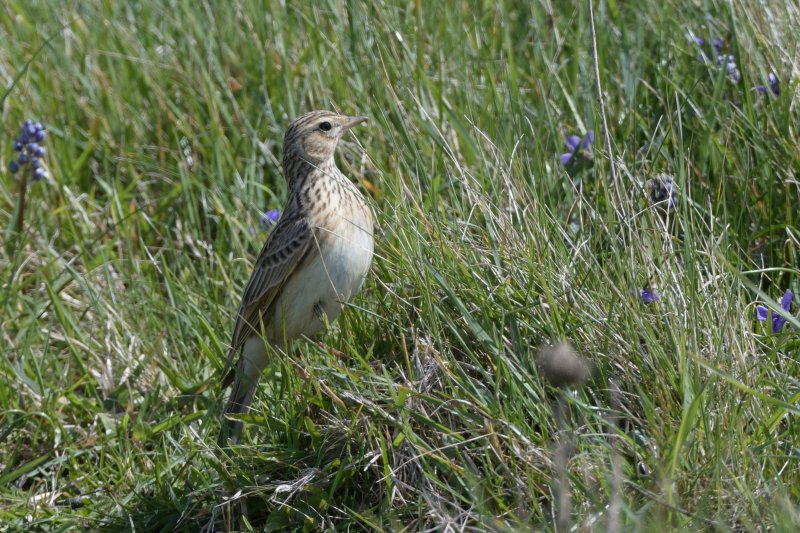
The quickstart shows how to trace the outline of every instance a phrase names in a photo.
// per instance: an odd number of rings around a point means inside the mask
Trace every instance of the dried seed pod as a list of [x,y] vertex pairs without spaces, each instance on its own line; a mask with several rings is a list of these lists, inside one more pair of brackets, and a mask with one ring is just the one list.
[[565,342],[554,346],[546,346],[540,349],[537,361],[537,369],[541,376],[554,387],[575,387],[583,384],[591,377],[590,366],[578,355],[570,344]]

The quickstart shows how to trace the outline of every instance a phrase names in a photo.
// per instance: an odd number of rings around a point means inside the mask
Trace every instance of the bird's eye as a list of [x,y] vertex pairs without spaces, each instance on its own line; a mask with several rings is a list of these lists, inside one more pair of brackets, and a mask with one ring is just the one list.
[[330,122],[324,121],[326,122],[322,122],[319,126],[319,129],[323,131],[327,131],[331,130],[332,126],[331,126]]

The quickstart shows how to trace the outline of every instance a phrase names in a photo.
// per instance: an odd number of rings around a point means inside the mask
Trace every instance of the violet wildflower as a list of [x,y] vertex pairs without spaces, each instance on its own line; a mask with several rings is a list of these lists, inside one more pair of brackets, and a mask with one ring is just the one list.
[[671,209],[677,207],[678,203],[678,193],[672,176],[664,174],[658,174],[648,184],[650,200],[655,204],[666,202],[667,209]]
[[772,91],[776,96],[780,96],[781,93],[779,79],[775,73],[771,72],[768,75],[768,82],[769,86]]
[[734,83],[736,83],[740,80],[741,76],[737,66],[735,60],[734,56],[730,55],[727,58],[727,71],[729,79]]
[[640,293],[642,301],[646,304],[649,304],[654,302],[660,300],[660,297],[656,290],[652,288],[648,286],[642,289]]
[[250,226],[247,231],[253,236],[260,232],[269,232],[274,227],[281,215],[281,210],[273,209],[263,213],[261,217],[260,224],[256,226]]
[[14,151],[19,152],[19,156],[9,164],[9,170],[13,175],[20,171],[22,167],[29,165],[31,175],[34,180],[39,180],[46,177],[47,173],[41,164],[41,158],[46,155],[46,149],[40,145],[46,139],[46,132],[41,123],[35,123],[31,120],[26,120],[21,127],[22,131],[20,137],[14,141],[13,145]]
[[[733,55],[727,55],[722,53],[725,44],[723,39],[719,38],[712,38],[711,43],[715,60],[715,64],[719,67],[725,67],[729,79],[734,83],[738,83],[741,78],[741,75]],[[700,55],[697,59],[703,63],[709,63],[709,57],[702,48],[705,44],[705,40],[697,36],[694,40],[701,48]]]
[[266,212],[261,216],[261,221],[263,228],[267,230],[272,228],[274,226],[281,214],[281,210],[274,209]]
[[[772,333],[778,333],[783,327],[787,320],[782,314],[773,312],[771,320],[772,326]],[[780,301],[781,309],[786,313],[790,312],[793,299],[794,296],[792,290],[787,290],[782,297]],[[757,319],[765,323],[768,319],[770,310],[765,306],[759,304],[756,308]]]
[[[716,63],[719,67],[724,62],[725,58],[722,54],[722,50],[724,46],[724,40],[720,38],[712,38],[711,43],[714,53],[714,58],[716,58]],[[701,48],[698,60],[702,63],[706,63],[710,62],[710,58],[703,49],[705,45],[705,40],[701,37],[694,37],[694,42]]]
[[768,75],[768,86],[762,85],[758,85],[757,89],[760,93],[765,94],[768,89],[776,96],[780,96],[781,92],[780,85],[780,81],[776,74],[771,71]]
[[577,163],[583,161],[588,161],[592,160],[592,156],[589,150],[590,146],[594,144],[595,136],[593,131],[589,130],[583,139],[575,135],[568,136],[566,140],[566,144],[570,151],[560,155],[560,160],[563,166],[568,166],[572,163]]

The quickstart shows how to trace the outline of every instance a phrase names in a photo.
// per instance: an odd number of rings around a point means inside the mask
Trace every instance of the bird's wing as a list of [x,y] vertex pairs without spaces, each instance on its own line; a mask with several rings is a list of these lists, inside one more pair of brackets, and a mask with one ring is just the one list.
[[267,310],[296,267],[310,250],[313,237],[313,231],[307,220],[301,216],[286,218],[285,212],[267,239],[260,253],[252,274],[243,294],[242,300],[237,314],[228,361],[230,367],[236,354],[247,338],[261,331],[261,314]]

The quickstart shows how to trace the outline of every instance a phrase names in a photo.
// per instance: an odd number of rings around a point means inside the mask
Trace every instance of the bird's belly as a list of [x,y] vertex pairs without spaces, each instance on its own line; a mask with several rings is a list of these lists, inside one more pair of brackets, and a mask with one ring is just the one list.
[[363,225],[354,224],[350,222],[320,227],[315,233],[315,240],[311,245],[309,258],[298,266],[281,292],[281,296],[274,304],[273,319],[266,329],[267,336],[274,342],[290,341],[301,336],[312,336],[324,330],[325,322],[332,323],[337,319],[345,303],[349,302],[359,291],[368,272],[374,250],[371,216],[364,220],[359,220]]

